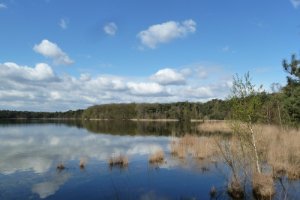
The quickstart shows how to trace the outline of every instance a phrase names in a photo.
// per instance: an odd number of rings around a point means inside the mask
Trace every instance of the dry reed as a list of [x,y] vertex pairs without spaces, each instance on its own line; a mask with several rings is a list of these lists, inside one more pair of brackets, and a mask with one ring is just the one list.
[[123,167],[127,167],[129,162],[128,161],[128,157],[127,157],[123,155],[121,155],[114,157],[110,157],[108,161],[109,166],[111,167],[116,166]]
[[218,154],[218,148],[213,137],[201,137],[193,135],[186,135],[174,141],[172,141],[170,146],[172,155],[182,159],[186,157],[187,155],[188,154],[195,158],[202,159],[200,160],[210,158]]
[[221,120],[212,120],[208,121],[205,121],[199,125],[198,129],[204,132],[214,133],[217,132],[230,133],[232,132],[232,128],[229,121]]
[[253,186],[253,192],[257,199],[271,199],[275,192],[274,187],[274,182],[272,176],[270,175],[255,173],[253,176],[252,184]]
[[86,161],[84,159],[80,159],[79,165],[80,169],[84,169],[86,164]]
[[164,159],[164,153],[162,149],[160,149],[158,150],[151,155],[150,155],[149,159],[149,163],[152,164],[159,164],[163,163]]
[[60,170],[64,170],[65,168],[64,164],[63,163],[59,163],[57,166],[57,169]]
[[229,183],[228,188],[228,190],[227,191],[229,195],[230,196],[234,199],[238,199],[236,200],[243,199],[244,197],[244,190],[241,184],[237,180],[233,180]]
[[283,131],[278,127],[274,126],[260,126],[261,132],[259,135],[259,149],[263,160],[267,162],[273,169],[273,173],[275,177],[283,175],[287,175],[289,179],[300,179],[300,131],[298,130],[291,129]]

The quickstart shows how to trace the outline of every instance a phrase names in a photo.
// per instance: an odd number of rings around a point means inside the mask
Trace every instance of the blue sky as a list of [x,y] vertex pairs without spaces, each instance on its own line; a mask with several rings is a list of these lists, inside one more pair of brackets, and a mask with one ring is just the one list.
[[228,96],[233,74],[237,73],[241,75],[249,71],[255,84],[263,84],[266,91],[274,81],[285,85],[285,75],[281,66],[282,59],[289,58],[292,53],[299,53],[300,31],[300,0],[223,0],[166,0],[162,1],[130,0],[94,0],[82,1],[60,0],[0,0],[0,24],[1,28],[0,47],[0,109],[29,110],[40,110],[51,111],[83,108],[96,104],[126,102],[163,102],[186,101],[206,101],[213,98],[224,98]]

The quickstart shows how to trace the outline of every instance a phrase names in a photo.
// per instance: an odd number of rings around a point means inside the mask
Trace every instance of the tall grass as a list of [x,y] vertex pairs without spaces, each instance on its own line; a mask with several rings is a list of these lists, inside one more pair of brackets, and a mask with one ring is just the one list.
[[261,133],[258,138],[260,154],[263,160],[269,164],[272,168],[273,174],[276,177],[283,175],[287,175],[289,179],[300,179],[300,130],[288,129],[283,131],[279,127],[273,126],[263,126],[259,128],[261,129]]
[[[300,130],[284,128],[278,126],[257,124],[253,125],[253,131],[256,142],[257,151],[256,153],[251,146],[252,144],[250,140],[245,140],[243,135],[234,134],[235,124],[224,121],[216,121],[212,122],[205,122],[199,126],[199,129],[205,132],[232,132],[231,137],[223,138],[221,136],[215,140],[216,145],[210,145],[210,149],[217,147],[221,156],[220,157],[227,165],[231,171],[231,175],[228,185],[228,193],[234,197],[242,196],[243,185],[247,182],[251,183],[254,194],[260,199],[267,199],[271,198],[275,191],[273,178],[285,176],[292,180],[300,180]],[[247,130],[246,124],[239,122],[237,123],[242,129]],[[198,145],[199,151],[205,151],[204,145]],[[259,173],[257,173],[257,161],[259,161],[260,165]],[[254,156],[257,152],[258,159]],[[201,155],[197,157],[205,157]]]
[[193,158],[202,159],[200,160],[211,158],[219,153],[217,148],[213,137],[201,137],[193,135],[184,135],[183,137],[179,138],[177,138],[177,140],[172,141],[170,145],[172,155],[182,159],[186,158],[187,155],[191,155]]
[[[300,130],[292,129],[287,129],[287,127],[284,131],[281,127],[273,125],[267,125],[257,124],[255,126],[255,130],[258,144],[257,145],[259,156],[260,161],[266,165],[261,167],[268,169],[268,166],[272,168],[273,175],[276,177],[282,175],[287,175],[289,179],[300,179]],[[232,128],[231,124],[227,121],[206,121],[200,125],[199,124],[199,129],[203,131],[210,132],[232,132]],[[239,148],[238,146],[232,144],[232,140],[236,140],[234,135],[229,142],[230,148]],[[233,152],[231,153],[235,154],[238,152]],[[241,126],[245,126],[242,123]],[[237,150],[240,151],[241,149]]]
[[231,133],[232,131],[229,121],[223,120],[207,120],[209,121],[205,121],[198,126],[198,129],[204,132],[213,133],[219,132],[220,133]]

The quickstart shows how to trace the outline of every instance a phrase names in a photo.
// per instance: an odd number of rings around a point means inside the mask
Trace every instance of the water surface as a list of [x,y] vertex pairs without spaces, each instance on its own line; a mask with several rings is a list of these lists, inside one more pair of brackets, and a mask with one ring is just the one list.
[[[181,125],[175,122],[145,123],[123,121],[119,122],[86,122],[66,121],[62,122],[56,121],[13,121],[0,123],[0,199],[137,199],[211,199],[209,193],[211,187],[215,186],[218,190],[218,199],[230,199],[226,192],[226,175],[228,171],[222,163],[200,162],[190,158],[183,160],[170,156],[170,143],[175,135],[196,131],[193,125]],[[129,157],[129,166],[124,168],[115,167],[111,168],[108,164],[109,157],[122,154]],[[160,148],[164,150],[166,157],[166,162],[161,165],[148,165],[148,156]],[[291,199],[297,199],[296,187],[300,187],[299,182],[289,186],[288,190],[292,191]],[[79,164],[80,160],[86,161],[85,169],[80,169]],[[63,163],[67,169],[60,170],[56,168],[59,163]],[[252,199],[251,194],[247,199]],[[279,195],[274,199],[280,199]]]

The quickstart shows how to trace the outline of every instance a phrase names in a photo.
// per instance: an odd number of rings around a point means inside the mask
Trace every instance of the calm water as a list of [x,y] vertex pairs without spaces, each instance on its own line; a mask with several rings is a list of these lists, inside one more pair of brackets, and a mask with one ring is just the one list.
[[[29,122],[25,121],[8,121],[0,123],[0,199],[107,199],[139,199],[143,200],[156,199],[210,199],[209,190],[214,185],[219,191],[217,199],[230,199],[226,193],[226,178],[229,171],[220,163],[201,163],[189,158],[185,161],[179,160],[170,155],[169,145],[174,136],[195,131],[195,124],[184,125],[176,123],[158,123],[114,122],[82,122],[70,121],[66,122],[42,121]],[[127,168],[109,168],[107,161],[111,155],[127,154],[129,158],[129,164]],[[166,163],[159,166],[152,166],[148,164],[149,154],[160,148],[166,153]],[[297,199],[300,186],[299,182],[288,183],[284,181],[286,188],[289,192],[289,199]],[[55,167],[61,162],[65,164],[66,170],[58,171]],[[84,160],[88,163],[84,169],[79,168],[79,160]],[[281,199],[280,193],[273,199]],[[247,199],[252,199],[250,194]]]

